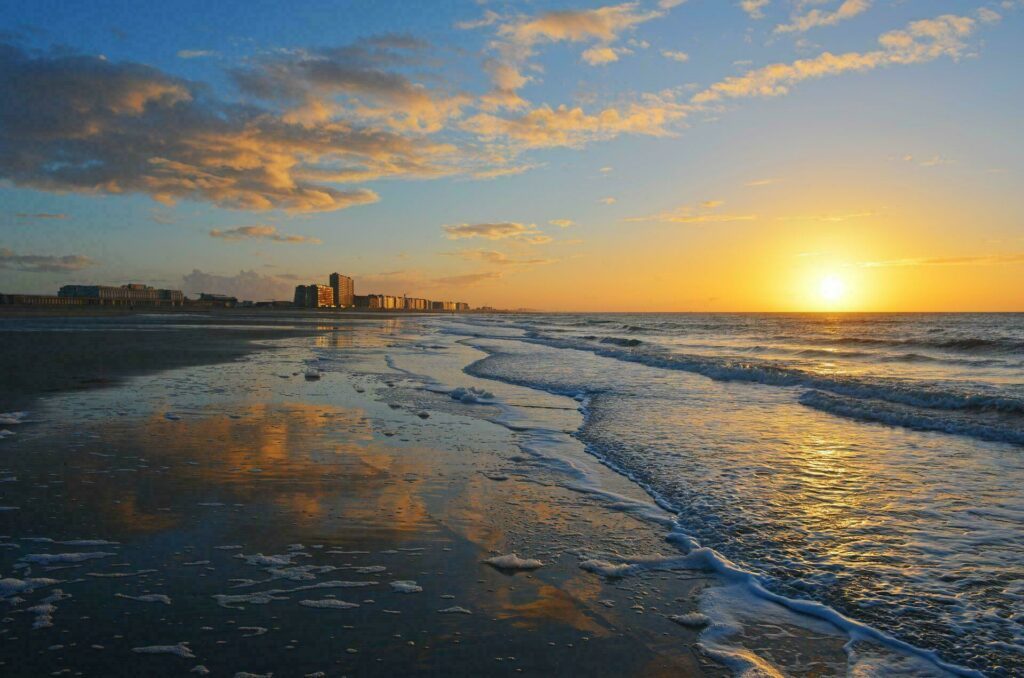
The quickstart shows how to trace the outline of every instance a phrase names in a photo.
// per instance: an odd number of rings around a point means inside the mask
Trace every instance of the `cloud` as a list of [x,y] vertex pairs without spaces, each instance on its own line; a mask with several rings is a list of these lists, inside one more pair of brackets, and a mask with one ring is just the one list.
[[64,272],[77,271],[94,265],[95,261],[85,255],[72,255],[58,256],[25,254],[19,255],[7,248],[0,248],[0,269],[5,269],[29,272]]
[[321,244],[320,239],[299,235],[288,235],[279,233],[275,226],[263,225],[255,225],[253,226],[241,226],[225,230],[213,229],[208,233],[211,237],[234,241],[261,239],[284,243],[300,243]]
[[1024,253],[1012,253],[1008,254],[959,256],[951,257],[916,258],[862,262],[860,266],[868,268],[899,267],[934,266],[1003,265],[1024,263]]
[[182,288],[188,294],[197,294],[201,292],[224,294],[242,299],[257,300],[289,300],[293,298],[295,285],[299,277],[287,274],[271,275],[264,275],[251,270],[242,270],[235,276],[223,276],[194,269],[191,273],[182,276]]
[[788,93],[791,87],[803,81],[850,72],[863,72],[890,65],[924,63],[944,56],[956,59],[965,55],[968,45],[963,41],[974,32],[977,22],[972,17],[948,15],[912,22],[903,29],[888,32],[879,37],[880,49],[865,53],[849,52],[838,55],[826,52],[812,58],[799,60],[789,63],[777,63],[749,71],[743,75],[728,77],[693,96],[691,103],[700,105],[720,101],[724,99],[782,95]]
[[845,0],[833,11],[825,11],[815,8],[802,15],[794,16],[790,24],[781,24],[775,27],[774,32],[778,34],[797,32],[802,33],[817,27],[828,26],[833,26],[843,21],[854,17],[868,10],[871,5],[871,0]]
[[771,0],[741,0],[740,5],[743,10],[753,19],[760,19],[764,17],[763,8],[769,4]]
[[541,164],[535,163],[525,163],[516,165],[502,166],[496,166],[474,172],[472,176],[475,179],[481,179],[485,180],[490,179],[521,174],[541,166]]
[[17,185],[43,190],[117,194],[142,192],[167,205],[181,199],[200,200],[224,207],[254,210],[282,209],[299,212],[331,211],[378,201],[378,194],[366,188],[339,188],[329,185],[389,177],[430,177],[459,171],[450,165],[455,149],[414,132],[404,133],[369,127],[345,118],[299,122],[270,109],[220,101],[205,86],[178,78],[148,66],[61,51],[29,54],[16,47],[0,44],[0,77],[6,84],[0,107],[0,177]]
[[689,60],[689,56],[686,52],[663,49],[665,50],[661,50],[661,55],[666,58],[678,62],[685,62]]
[[[541,70],[538,66],[529,63],[539,45],[563,42],[589,44],[580,57],[585,63],[595,66],[612,63],[633,52],[627,47],[615,46],[623,35],[640,24],[665,15],[666,6],[658,10],[642,10],[636,1],[590,9],[546,11],[534,16],[522,15],[511,17],[503,17],[492,12],[485,15],[482,20],[462,23],[458,27],[471,28],[495,25],[497,38],[488,45],[495,56],[485,60],[485,69],[490,73],[494,88],[480,99],[481,108],[486,111],[525,109],[529,105],[517,92],[534,78],[523,74],[524,70]],[[630,41],[630,47],[643,47],[648,46],[641,41]],[[668,0],[668,4],[678,4]]]
[[[674,210],[646,216],[626,218],[626,222],[653,222],[690,224],[713,223],[724,223],[750,221],[757,219],[757,215],[737,214],[721,214],[696,211],[690,206],[682,206]],[[698,206],[702,209],[714,209],[725,203],[721,201],[705,201]]]
[[655,136],[667,136],[671,135],[670,124],[683,119],[690,108],[675,102],[667,95],[647,95],[643,100],[619,107],[608,107],[594,113],[585,112],[581,107],[559,106],[555,109],[544,104],[516,117],[503,117],[487,113],[479,113],[464,120],[461,128],[486,140],[502,140],[522,149],[556,147],[581,147],[591,142],[611,139],[624,134]]
[[177,52],[177,57],[184,59],[192,59],[216,56],[218,56],[218,52],[209,50],[192,50],[184,49]]
[[471,286],[483,282],[500,278],[502,275],[502,271],[490,271],[486,272],[481,272],[449,276],[439,277],[432,280],[434,284],[446,286]]
[[448,225],[443,226],[447,238],[454,240],[470,238],[481,238],[491,240],[498,240],[512,238],[521,239],[536,235],[540,233],[535,224],[528,225],[516,222],[496,222],[487,223]]
[[641,11],[635,1],[622,4],[583,10],[561,10],[545,12],[535,17],[528,17],[502,25],[499,29],[499,34],[517,45],[531,46],[543,41],[552,42],[566,41],[571,42],[598,41],[606,44],[616,41],[623,32],[645,22],[664,15],[657,11]]
[[617,203],[617,198],[609,196],[607,197],[601,198],[598,202],[605,205],[611,205]]
[[575,225],[575,221],[568,219],[551,219],[548,223],[552,225],[557,226],[561,228],[567,228]]
[[777,183],[777,179],[767,178],[759,179],[753,180],[746,182],[745,186],[750,187],[760,187],[770,185]]
[[849,213],[812,215],[808,216],[786,216],[777,218],[778,221],[808,221],[838,223],[846,221],[868,218],[879,216],[879,212],[873,211],[862,211]]
[[903,156],[903,160],[907,162],[914,162],[922,167],[934,167],[953,163],[953,161],[948,159],[941,155],[937,154],[931,156],[924,159],[916,159],[914,155],[907,155]]
[[68,218],[68,215],[64,213],[28,213],[20,212],[15,214],[15,217],[19,219],[48,220],[63,220]]
[[472,30],[493,25],[501,19],[502,16],[491,10],[486,10],[483,16],[478,19],[459,22],[455,24],[455,28],[462,30]]
[[397,131],[427,133],[439,131],[471,101],[467,95],[432,90],[400,73],[396,68],[409,65],[421,59],[427,43],[408,35],[387,35],[362,39],[350,45],[317,49],[280,51],[252,60],[248,65],[232,69],[229,73],[237,86],[245,93],[265,101],[288,103],[294,107],[284,119],[307,123],[325,120],[342,113],[351,117],[380,124]]
[[581,54],[581,58],[588,64],[593,66],[616,62],[619,60],[620,55],[632,54],[632,50],[625,48],[615,48],[607,46],[596,46],[586,50]]
[[515,258],[501,252],[493,250],[475,249],[467,249],[444,254],[458,257],[468,261],[474,261],[489,264],[504,266],[528,266],[554,263],[558,260],[543,258]]

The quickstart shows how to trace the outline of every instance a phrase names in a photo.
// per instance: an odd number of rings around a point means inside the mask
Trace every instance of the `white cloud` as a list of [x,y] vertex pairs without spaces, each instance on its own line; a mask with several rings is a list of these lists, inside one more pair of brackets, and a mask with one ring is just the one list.
[[253,240],[260,239],[283,243],[299,243],[320,244],[320,239],[299,235],[290,235],[279,233],[275,226],[265,225],[255,225],[253,226],[242,226],[224,230],[214,229],[209,232],[209,236],[230,241]]

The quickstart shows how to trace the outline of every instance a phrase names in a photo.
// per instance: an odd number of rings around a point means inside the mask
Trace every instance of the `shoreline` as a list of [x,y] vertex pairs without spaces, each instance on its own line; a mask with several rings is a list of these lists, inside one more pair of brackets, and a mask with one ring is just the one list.
[[[694,601],[710,576],[698,573],[655,573],[627,580],[605,579],[581,568],[573,543],[611,552],[625,548],[660,549],[661,538],[641,518],[600,508],[602,501],[565,486],[553,457],[524,458],[522,431],[488,422],[489,410],[474,409],[423,387],[414,374],[423,369],[459,375],[384,322],[285,338],[269,350],[250,350],[237,361],[173,367],[146,377],[125,377],[103,390],[50,392],[40,399],[15,437],[0,442],[6,451],[2,472],[16,481],[0,485],[1,520],[9,548],[0,551],[0,571],[21,581],[51,580],[14,609],[17,643],[0,643],[0,662],[15,674],[35,675],[68,666],[114,666],[150,675],[177,674],[199,664],[216,673],[249,672],[437,673],[540,674],[581,670],[596,675],[726,675],[723,669],[696,651],[697,635],[660,612],[669,600]],[[534,445],[556,444],[544,431],[548,425],[571,432],[579,415],[564,399],[525,392],[547,418]],[[32,628],[32,617],[17,612],[52,604],[52,627]],[[451,345],[452,369],[460,370],[474,350]],[[303,363],[321,366],[323,378],[306,382],[300,372]],[[639,494],[627,481],[602,470],[624,492]],[[485,560],[505,555],[514,569],[491,566]],[[543,563],[522,569],[510,554]],[[242,640],[234,628],[265,629]],[[156,595],[170,599],[168,604],[134,602]],[[385,366],[389,355],[400,361],[400,370]],[[88,551],[80,565],[69,556]],[[10,654],[24,643],[26,654]]]
[[[412,625],[429,626],[443,613],[448,640],[487,629],[479,656],[430,655],[434,670],[492,672],[505,644],[515,645],[516,667],[538,672],[584,668],[597,675],[720,675],[764,666],[811,667],[820,675],[841,674],[857,654],[878,662],[900,661],[902,646],[832,619],[799,600],[750,593],[757,579],[710,550],[676,545],[686,539],[677,516],[651,487],[585,445],[582,434],[593,411],[588,396],[498,380],[483,369],[502,340],[403,315],[327,323],[302,315],[268,328],[265,318],[241,315],[233,326],[205,316],[187,326],[142,316],[117,329],[107,319],[91,320],[92,345],[109,348],[117,335],[149,338],[148,352],[160,359],[126,371],[102,383],[41,394],[14,437],[0,442],[12,452],[0,470],[0,525],[13,539],[0,554],[0,573],[49,579],[82,572],[77,564],[35,565],[17,559],[37,536],[59,543],[118,543],[110,553],[138,572],[140,589],[110,586],[108,595],[128,599],[157,595],[185,599],[207,619],[220,609],[243,610],[253,628],[281,618],[295,637],[328,642],[299,608],[356,610],[360,641],[380,648],[389,624],[373,615],[408,615]],[[402,586],[444,593],[435,610],[401,594],[373,613],[389,577]],[[64,582],[75,599],[90,600],[94,589],[81,577]],[[220,349],[167,356],[184,338]],[[206,663],[237,671],[219,648],[205,646]],[[203,562],[205,585],[172,574]],[[280,670],[280,653],[243,669]],[[352,581],[375,591],[369,598],[346,596]],[[73,332],[40,332],[54,347]],[[486,564],[492,558],[526,567],[506,570]],[[121,576],[92,562],[96,578]],[[75,510],[48,514],[54,499]],[[321,378],[304,380],[305,367],[316,367]],[[304,655],[312,672],[318,655]],[[585,642],[589,657],[575,652]]]

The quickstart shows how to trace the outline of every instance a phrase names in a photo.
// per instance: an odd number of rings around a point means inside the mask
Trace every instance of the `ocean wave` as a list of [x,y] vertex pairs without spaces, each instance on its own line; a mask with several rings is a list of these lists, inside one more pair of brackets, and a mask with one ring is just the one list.
[[918,338],[888,339],[882,339],[870,337],[836,337],[817,340],[821,343],[831,343],[841,345],[877,346],[900,347],[913,347],[973,353],[1011,353],[1024,352],[1024,342],[1006,337],[988,339],[977,337],[969,337],[953,339],[935,340]]
[[956,392],[940,385],[914,384],[889,380],[815,374],[798,368],[724,358],[669,353],[663,350],[622,350],[608,346],[596,346],[591,343],[533,335],[523,339],[554,347],[587,350],[609,358],[644,364],[652,367],[693,372],[718,381],[743,381],[776,386],[800,386],[850,397],[867,398],[927,409],[958,411],[1000,412],[1009,415],[1024,416],[1024,399],[1002,394]]
[[916,430],[932,431],[969,436],[980,439],[1024,445],[1024,428],[1020,428],[964,418],[952,417],[948,412],[932,413],[918,408],[910,409],[867,399],[858,399],[838,396],[811,389],[799,397],[799,402],[809,407],[853,419],[899,426]]
[[611,344],[624,347],[635,347],[644,343],[640,340],[631,338],[609,337],[603,337],[598,341],[603,344]]

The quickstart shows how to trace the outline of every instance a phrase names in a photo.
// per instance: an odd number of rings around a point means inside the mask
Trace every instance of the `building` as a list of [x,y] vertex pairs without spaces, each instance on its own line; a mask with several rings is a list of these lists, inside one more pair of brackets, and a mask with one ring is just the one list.
[[221,294],[205,293],[200,293],[198,302],[212,306],[233,307],[238,305],[238,299],[235,297]]
[[355,306],[354,293],[354,282],[352,278],[336,272],[330,275],[330,286],[333,292],[333,305],[340,308],[349,308]]
[[165,305],[182,305],[185,300],[184,294],[178,290],[159,289],[141,284],[129,284],[120,286],[80,285],[66,285],[60,288],[58,297],[94,299],[98,304],[123,305],[142,304]]
[[425,311],[430,310],[431,303],[429,300],[422,298],[403,297],[403,309],[409,311]]
[[469,312],[470,308],[469,304],[465,302],[455,302],[455,310],[458,312]]
[[432,301],[431,304],[431,310],[436,311],[441,311],[454,312],[456,309],[456,302],[450,301]]
[[317,308],[330,307],[334,306],[334,290],[330,286],[315,284],[299,285],[295,287],[294,305],[298,307],[311,308]]
[[17,294],[0,294],[0,304],[8,305],[31,306],[81,306],[98,304],[98,301],[91,299],[79,297],[66,297],[55,295]]

